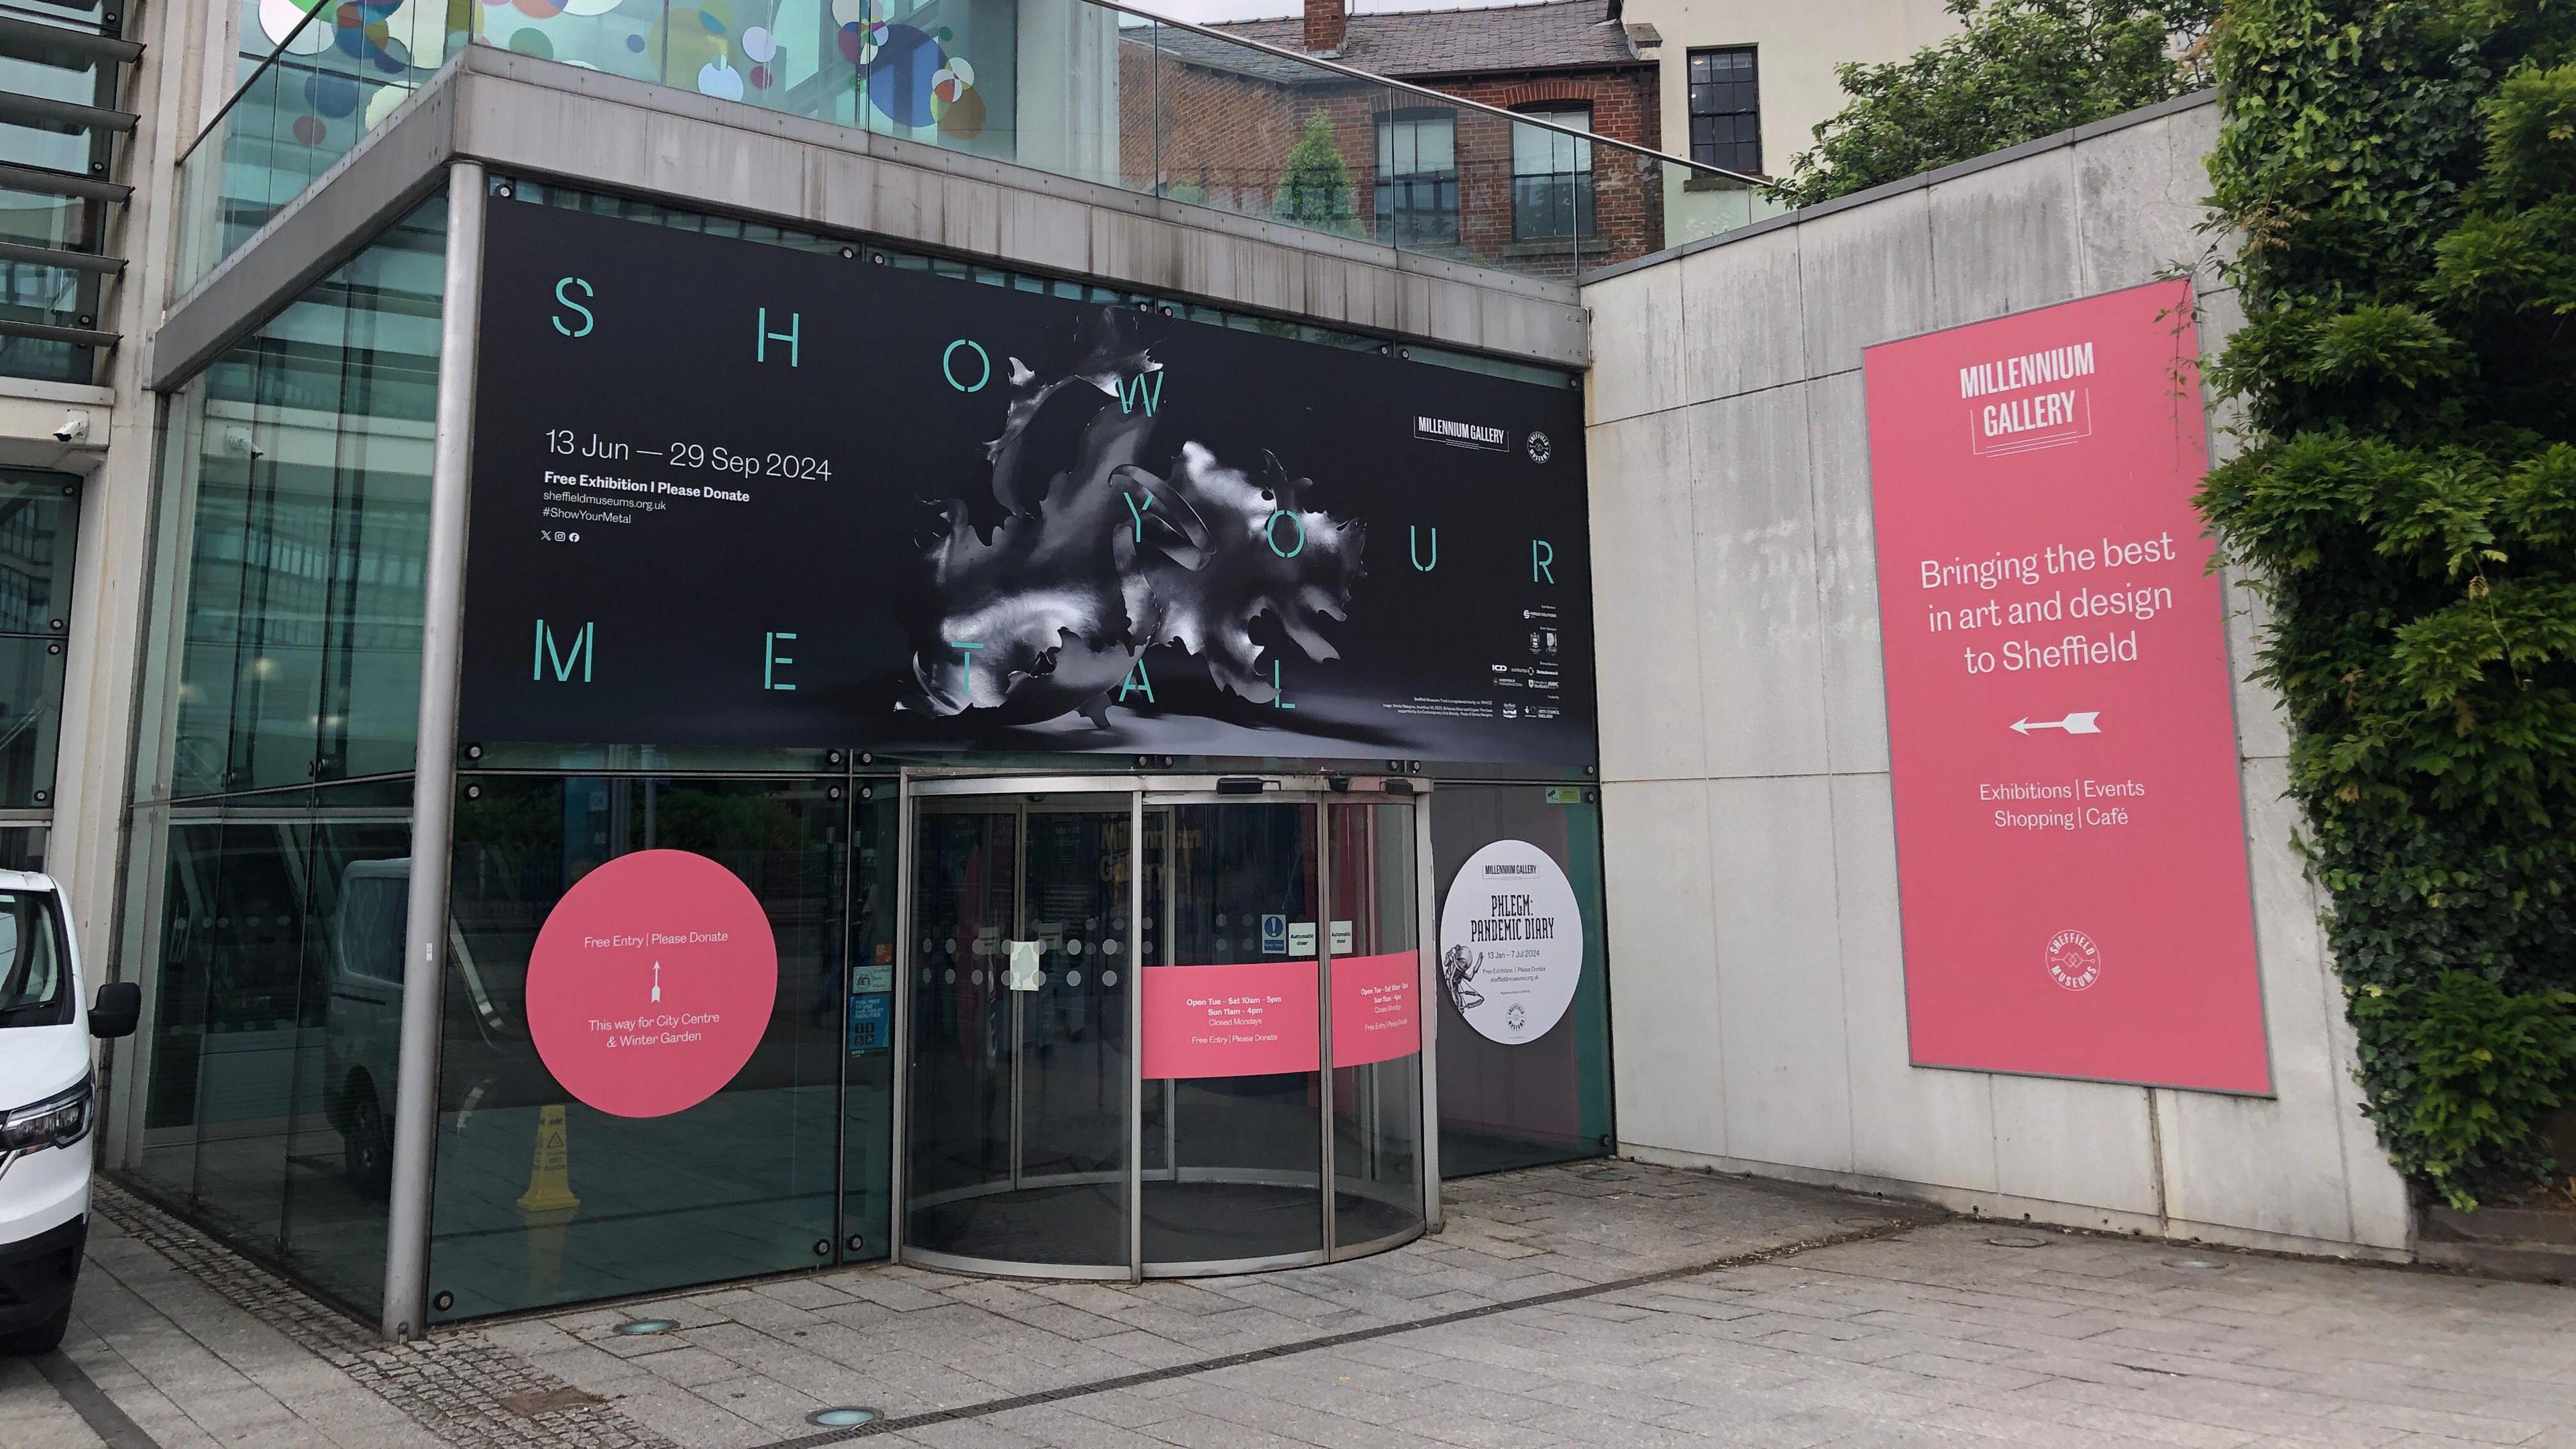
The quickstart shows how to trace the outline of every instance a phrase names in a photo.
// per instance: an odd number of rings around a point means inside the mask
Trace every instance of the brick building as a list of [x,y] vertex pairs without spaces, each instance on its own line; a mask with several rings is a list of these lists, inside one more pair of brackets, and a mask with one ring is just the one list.
[[[1468,261],[1508,259],[1523,271],[1561,254],[1570,270],[1578,246],[1587,262],[1624,260],[1664,245],[1658,180],[1629,156],[1557,130],[1520,125],[1284,58],[1274,61],[1169,26],[1131,28],[1121,48],[1123,173],[1154,178],[1163,195],[1249,214],[1345,215],[1351,233]],[[1530,116],[1566,128],[1660,149],[1656,64],[1642,59],[1612,0],[1564,0],[1476,9],[1352,15],[1341,0],[1308,0],[1303,15],[1232,23],[1211,28]],[[1291,183],[1296,150],[1320,114],[1340,169],[1310,148]]]

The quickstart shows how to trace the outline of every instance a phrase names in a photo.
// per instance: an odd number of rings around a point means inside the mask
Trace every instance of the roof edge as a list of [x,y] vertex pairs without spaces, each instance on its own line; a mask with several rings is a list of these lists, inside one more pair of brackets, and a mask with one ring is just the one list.
[[1913,191],[1921,190],[2220,101],[2220,91],[2207,88],[2027,141],[1977,157],[1879,185],[1616,264],[1585,275],[1580,284],[1585,287],[1723,245],[1742,241]]

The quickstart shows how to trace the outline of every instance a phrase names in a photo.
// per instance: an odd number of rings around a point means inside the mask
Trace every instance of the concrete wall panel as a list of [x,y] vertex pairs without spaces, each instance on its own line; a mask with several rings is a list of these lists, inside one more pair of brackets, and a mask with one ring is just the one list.
[[1786,384],[1809,376],[1802,297],[1800,237],[1795,229],[1784,229],[1749,238],[1739,246],[1708,251],[1682,260],[1682,365],[1689,392],[1707,396],[1728,396]]
[[2032,1202],[2059,1204],[2077,1210],[2059,1219],[2087,1226],[2107,1225],[2085,1215],[2085,1209],[2156,1217],[2158,1200],[2158,1176],[2146,1092],[2132,1086],[1999,1075],[1985,1075],[1993,1101],[1995,1180],[2000,1194]]
[[1697,779],[1708,774],[1700,681],[1698,582],[1682,413],[1667,410],[1589,429],[1590,519],[1594,543],[1597,657],[1602,698],[1623,701],[1600,718],[1602,775],[1605,780]]
[[1996,1191],[1992,1098],[1982,1074],[1912,1067],[1904,996],[1902,946],[1889,778],[1884,774],[1838,774],[1831,779],[1836,876],[1836,920],[1850,1063],[1854,1172],[1861,1177],[1922,1183],[1988,1195]]
[[1807,384],[1809,444],[1815,502],[1816,552],[1824,699],[1824,736],[1829,769],[1840,772],[1888,769],[1881,606],[1879,598],[1867,450],[1865,399],[1861,373],[1847,370]]
[[1602,788],[1609,935],[1622,968],[1613,998],[1614,1080],[1620,1133],[1625,1141],[1722,1155],[1726,1149],[1721,1033],[1724,1017],[1714,956],[1707,787],[1697,782],[1656,782],[1609,782]]
[[2090,294],[2181,269],[2195,269],[2221,237],[2206,227],[2210,181],[2203,160],[2218,139],[2220,108],[2209,106],[2179,113],[2161,124],[2133,127],[2103,135],[2072,149],[2081,233],[2081,290]]
[[1690,407],[1684,412],[1695,534],[1701,683],[1709,775],[1716,778],[1821,772],[1825,765],[1823,644],[1819,628],[1813,502],[1808,466],[1806,384],[1730,396]]
[[1727,1006],[1719,1021],[1727,1156],[1848,1171],[1852,1160],[1851,1105],[1844,1004],[1836,931],[1834,853],[1830,783],[1822,774],[1714,780],[1707,787],[1714,939],[1719,998]]
[[1947,327],[2069,300],[2082,290],[2074,160],[2071,147],[1962,177],[1929,190],[1929,207],[1932,232],[1932,327]]
[[1619,278],[1584,293],[1597,332],[1619,339],[1611,355],[1598,357],[1586,385],[1590,422],[1597,425],[1676,406],[1682,394],[1682,267],[1660,266]]
[[[2231,580],[2228,633],[2274,1095],[2257,1098],[1910,1065],[1881,652],[1882,611],[1910,604],[1878,598],[1861,349],[1870,344],[2153,280],[2200,247],[2201,158],[2215,133],[2214,105],[2166,106],[1721,238],[1588,286],[1596,321],[1591,450],[1620,1123],[1626,1147],[1643,1155],[1903,1192],[2015,1218],[2392,1257],[2409,1243],[2406,1192],[2358,1111],[2351,1032],[2316,920],[2321,902],[2291,845],[2296,811],[2283,797],[2287,740],[2276,698],[2249,681],[2260,608]],[[2217,352],[2238,317],[2232,292],[2203,290],[2201,350]]]
[[1808,369],[1821,376],[1859,367],[1864,347],[1928,330],[1932,325],[1932,230],[1928,191],[1914,191],[1798,228],[1801,260],[1803,322]]

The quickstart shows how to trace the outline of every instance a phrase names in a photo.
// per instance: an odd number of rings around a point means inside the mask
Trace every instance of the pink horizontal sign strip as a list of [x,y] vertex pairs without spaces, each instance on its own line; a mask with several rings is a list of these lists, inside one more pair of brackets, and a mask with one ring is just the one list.
[[1186,1079],[1309,1072],[1319,1069],[1321,1028],[1316,961],[1311,959],[1220,965],[1146,967],[1142,974],[1142,1075],[1148,1079]]
[[1419,1052],[1421,1045],[1419,1002],[1420,956],[1412,950],[1398,953],[1336,958],[1331,965],[1332,991],[1333,1062],[1336,1068],[1359,1066],[1401,1058]]

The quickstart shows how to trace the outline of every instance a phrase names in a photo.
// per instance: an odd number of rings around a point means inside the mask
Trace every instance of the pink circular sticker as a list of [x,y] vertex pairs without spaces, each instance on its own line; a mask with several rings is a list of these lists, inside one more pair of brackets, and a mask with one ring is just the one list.
[[742,1070],[767,1027],[776,993],[778,962],[774,935],[756,897],[737,876],[712,859],[684,851],[657,848],[618,857],[592,870],[569,890],[545,919],[530,959],[526,985],[526,1019],[540,1057],[562,1086],[579,1101],[613,1115],[642,1118],[677,1113],[710,1097]]

